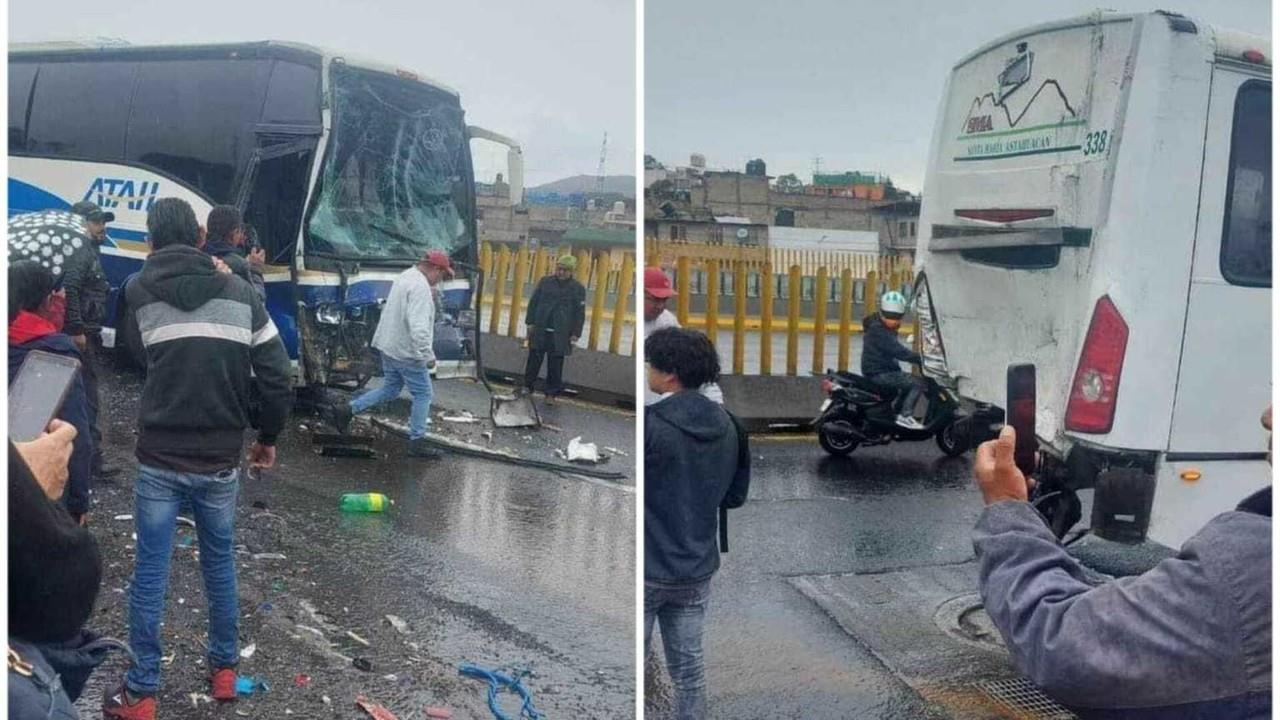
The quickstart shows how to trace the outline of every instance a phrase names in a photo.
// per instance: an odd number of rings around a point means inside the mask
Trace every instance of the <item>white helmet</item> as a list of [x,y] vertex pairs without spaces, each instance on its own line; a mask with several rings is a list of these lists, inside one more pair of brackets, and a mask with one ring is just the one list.
[[901,292],[895,291],[888,291],[880,298],[880,307],[881,311],[887,314],[900,316],[906,313],[907,306],[907,301],[905,297]]

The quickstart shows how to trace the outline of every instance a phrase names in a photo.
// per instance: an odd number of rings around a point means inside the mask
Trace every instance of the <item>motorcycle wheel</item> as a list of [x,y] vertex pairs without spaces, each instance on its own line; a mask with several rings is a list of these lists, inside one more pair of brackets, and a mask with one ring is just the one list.
[[820,446],[827,452],[834,456],[846,456],[853,452],[858,446],[858,442],[851,438],[842,440],[831,437],[826,430],[825,424],[818,427],[818,438]]
[[962,438],[957,437],[955,430],[955,423],[951,423],[939,430],[935,436],[935,439],[938,447],[947,457],[958,457],[964,454],[968,449]]

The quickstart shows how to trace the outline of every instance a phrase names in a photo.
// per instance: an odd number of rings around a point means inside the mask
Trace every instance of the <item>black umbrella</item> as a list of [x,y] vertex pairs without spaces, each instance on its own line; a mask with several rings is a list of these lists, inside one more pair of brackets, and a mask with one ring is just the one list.
[[10,217],[8,227],[8,259],[10,264],[23,260],[34,260],[49,269],[53,274],[56,282],[60,285],[63,278],[64,267],[70,264],[73,256],[80,252],[93,252],[93,242],[83,217],[65,210],[46,210]]

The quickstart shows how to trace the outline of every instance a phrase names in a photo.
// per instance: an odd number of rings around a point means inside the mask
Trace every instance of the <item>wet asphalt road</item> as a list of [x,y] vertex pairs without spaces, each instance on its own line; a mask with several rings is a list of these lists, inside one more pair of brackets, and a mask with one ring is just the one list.
[[[457,717],[491,718],[484,704],[485,685],[457,677],[459,663],[530,670],[534,705],[550,717],[632,717],[634,704],[634,435],[632,415],[564,403],[542,408],[550,429],[495,431],[492,441],[482,436],[488,425],[436,421],[435,431],[549,461],[575,434],[625,453],[604,466],[627,473],[625,481],[601,481],[455,456],[433,461],[407,458],[402,440],[387,436],[376,441],[377,460],[320,457],[310,444],[315,418],[295,417],[280,444],[278,467],[242,483],[237,520],[242,646],[255,642],[257,653],[242,663],[240,672],[266,680],[272,688],[237,703],[236,712],[191,700],[188,694],[207,692],[201,663],[205,606],[193,547],[177,547],[167,607],[166,652],[175,652],[160,699],[163,717],[318,717],[360,717],[353,700],[362,691],[404,717],[420,717],[428,704],[449,706]],[[111,635],[126,637],[127,584],[132,568],[132,521],[111,519],[132,510],[132,431],[139,380],[116,375],[103,384],[111,419],[107,431],[108,457],[127,468],[118,481],[95,492],[94,527],[108,566],[92,627]],[[461,381],[438,382],[435,411],[446,409],[487,416],[487,397],[481,387]],[[342,514],[337,499],[344,492],[382,492],[396,504],[385,514]],[[113,660],[98,674],[81,707],[95,708],[104,685],[117,682],[124,665]],[[408,623],[407,633],[395,630],[384,616],[394,615]],[[372,663],[371,673],[351,667],[356,656]],[[254,558],[256,553],[281,553],[286,560]],[[392,407],[387,416],[403,419],[403,407]]]
[[[970,534],[983,506],[971,476],[972,454],[948,459],[929,441],[860,448],[846,458],[829,457],[810,435],[752,436],[753,476],[748,504],[730,513],[730,549],[712,583],[711,607],[704,641],[711,718],[863,718],[889,720],[1071,717],[1027,712],[994,701],[982,684],[992,681],[1021,682],[989,621],[975,626],[989,638],[975,642],[958,640],[946,608],[977,608],[977,579]],[[1071,549],[1090,567],[1115,575],[1143,572],[1171,551],[1158,546],[1118,546],[1089,537]],[[669,706],[667,679],[660,678],[655,709]],[[1089,492],[1082,493],[1085,519],[1089,517]]]
[[973,556],[968,533],[980,510],[980,498],[969,480],[969,459],[945,459],[931,442],[860,449],[848,458],[829,458],[811,437],[784,437],[776,439],[753,438],[753,479],[749,503],[730,514],[730,549],[714,582],[706,645],[710,704],[713,718],[766,717],[791,718],[831,717],[899,719],[941,717],[863,645],[790,584],[789,578],[840,573],[871,573],[912,566],[959,562]]

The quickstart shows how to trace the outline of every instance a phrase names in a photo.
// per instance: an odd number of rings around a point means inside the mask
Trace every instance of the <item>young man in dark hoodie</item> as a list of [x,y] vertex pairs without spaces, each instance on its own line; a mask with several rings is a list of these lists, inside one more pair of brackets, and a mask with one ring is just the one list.
[[127,288],[128,306],[134,313],[146,352],[148,371],[142,394],[136,455],[140,465],[136,488],[137,558],[130,594],[130,644],[138,656],[121,689],[104,697],[104,716],[129,720],[153,720],[160,679],[161,649],[159,640],[176,518],[181,502],[189,500],[194,510],[209,614],[209,663],[213,698],[222,701],[235,700],[238,606],[233,537],[235,512],[251,384],[261,400],[258,437],[248,454],[250,468],[270,468],[275,462],[275,440],[283,428],[291,405],[290,362],[277,331],[254,289],[240,277],[219,270],[210,256],[196,249],[200,231],[192,208],[179,198],[158,199],[148,214],[147,225],[152,252],[138,277]]
[[899,395],[895,404],[898,411],[897,425],[909,429],[923,429],[923,424],[911,414],[922,391],[919,381],[913,376],[902,371],[901,362],[917,364],[921,361],[920,355],[899,342],[898,333],[907,304],[906,299],[899,291],[889,291],[881,297],[879,311],[863,319],[864,336],[861,361],[862,375],[887,388],[895,390]]
[[245,255],[245,241],[247,236],[239,209],[231,205],[219,205],[212,208],[207,219],[207,229],[205,245],[202,249],[211,256],[221,259],[234,273],[249,282],[264,302],[266,296],[264,279],[258,263],[250,261]]
[[711,580],[720,563],[716,537],[718,509],[738,507],[745,503],[749,476],[743,471],[736,423],[722,407],[699,392],[699,388],[719,378],[719,359],[714,347],[705,335],[689,329],[667,328],[655,332],[644,341],[650,390],[665,397],[646,408],[645,440],[645,645],[648,652],[655,619],[660,626],[666,658],[675,689],[678,720],[700,719],[706,716],[705,676],[701,639]]
[[[24,260],[11,264],[8,271],[9,289],[8,327],[9,345],[9,383],[13,382],[30,352],[36,350],[71,357],[83,363],[83,357],[74,342],[40,314],[53,301],[55,281],[52,272],[36,261]],[[83,374],[78,373],[56,417],[72,425],[77,432],[69,467],[69,480],[61,502],[79,525],[86,525],[90,504],[91,464],[94,451],[91,435],[91,414]]]

